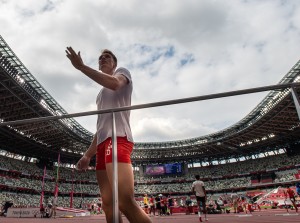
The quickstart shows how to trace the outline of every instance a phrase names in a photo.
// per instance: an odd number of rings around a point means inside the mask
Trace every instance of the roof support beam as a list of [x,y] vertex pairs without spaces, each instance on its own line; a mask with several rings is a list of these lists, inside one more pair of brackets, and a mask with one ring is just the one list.
[[294,87],[292,87],[291,90],[294,102],[298,115],[299,121],[300,119],[300,102],[299,97]]

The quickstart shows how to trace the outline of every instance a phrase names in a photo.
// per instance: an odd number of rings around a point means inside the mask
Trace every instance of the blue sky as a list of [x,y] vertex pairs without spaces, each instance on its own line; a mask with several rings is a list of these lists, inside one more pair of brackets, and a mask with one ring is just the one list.
[[[101,50],[105,48],[111,49],[118,57],[119,65],[127,68],[131,71],[134,83],[133,105],[223,92],[277,84],[280,80],[299,59],[300,45],[300,1],[296,0],[283,1],[269,0],[256,0],[248,1],[230,0],[226,1],[218,0],[158,0],[148,1],[128,0],[124,1],[118,0],[111,1],[101,0],[28,0],[24,1],[14,0],[0,0],[0,24],[2,36],[20,59],[42,85],[68,113],[96,110],[95,98],[101,88],[71,66],[64,51],[67,46],[72,46],[75,50],[80,51],[86,64],[97,69],[97,59]],[[135,140],[139,142],[180,140],[205,135],[226,128],[240,120],[250,112],[264,97],[267,93],[248,95],[141,110],[132,111],[131,124]],[[75,119],[89,131],[95,132],[96,116]]]

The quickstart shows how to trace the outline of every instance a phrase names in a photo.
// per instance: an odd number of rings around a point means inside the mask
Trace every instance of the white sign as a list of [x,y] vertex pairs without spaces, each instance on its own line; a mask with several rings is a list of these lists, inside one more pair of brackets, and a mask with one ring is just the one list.
[[30,217],[28,218],[40,217],[40,209],[38,208],[9,208],[7,213],[7,217],[16,218],[25,218]]

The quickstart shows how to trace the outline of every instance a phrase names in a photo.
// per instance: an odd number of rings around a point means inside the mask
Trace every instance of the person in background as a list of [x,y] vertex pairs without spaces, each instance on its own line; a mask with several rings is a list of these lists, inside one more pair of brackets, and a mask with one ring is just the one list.
[[287,190],[286,192],[294,207],[296,211],[297,212],[298,212],[298,208],[296,203],[295,194],[294,190],[292,190],[288,185]]
[[167,200],[165,196],[162,196],[161,199],[161,208],[162,214],[164,217],[167,213]]
[[155,199],[156,208],[157,212],[157,216],[160,215],[161,217],[162,213],[161,199],[162,195],[160,194],[156,196]]
[[57,196],[54,196],[53,200],[52,198],[52,204],[50,216],[54,218],[56,218],[57,203],[58,196],[57,198]]
[[149,214],[149,199],[147,194],[144,194],[143,200],[144,206],[144,210],[146,214]]
[[188,215],[192,213],[192,207],[191,209],[192,201],[190,197],[191,196],[187,196],[185,201],[186,211],[187,216]]
[[172,197],[170,196],[172,195],[168,195],[168,204],[169,214],[172,215],[173,213],[174,202]]
[[180,198],[179,205],[180,207],[184,207],[184,203],[183,198]]
[[198,214],[200,223],[202,220],[201,213],[205,215],[205,221],[208,221],[206,214],[206,192],[204,184],[204,182],[200,180],[200,176],[199,175],[195,175],[196,180],[193,182],[192,187],[192,193],[195,194],[197,202],[199,209]]
[[300,182],[297,182],[296,185],[296,192],[299,197],[300,195]]
[[240,199],[237,193],[232,192],[231,196],[231,200],[234,211],[234,213],[239,213],[238,206]]
[[151,196],[149,200],[150,208],[149,214],[151,217],[152,212],[154,217],[155,215],[155,200],[154,196]]

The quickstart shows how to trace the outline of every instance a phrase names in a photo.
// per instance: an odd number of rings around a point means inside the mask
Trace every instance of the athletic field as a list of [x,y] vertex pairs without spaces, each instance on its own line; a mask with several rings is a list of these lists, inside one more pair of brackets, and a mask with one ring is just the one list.
[[[260,212],[254,212],[251,214],[243,214],[245,213],[237,214],[232,213],[228,214],[212,214],[208,215],[208,223],[259,223],[257,222],[266,223],[285,223],[300,222],[300,214],[294,211],[289,210],[288,214],[285,209],[276,209],[274,210],[263,210]],[[63,223],[79,223],[83,222],[94,223],[105,223],[106,221],[104,215],[94,215],[87,217],[60,218],[53,219],[43,218],[10,218],[0,217],[0,223],[36,223],[40,222]],[[151,217],[153,223],[195,223],[199,222],[198,215],[193,214],[189,215],[181,214],[174,214],[173,216]],[[128,223],[125,217],[123,217],[124,223]]]

